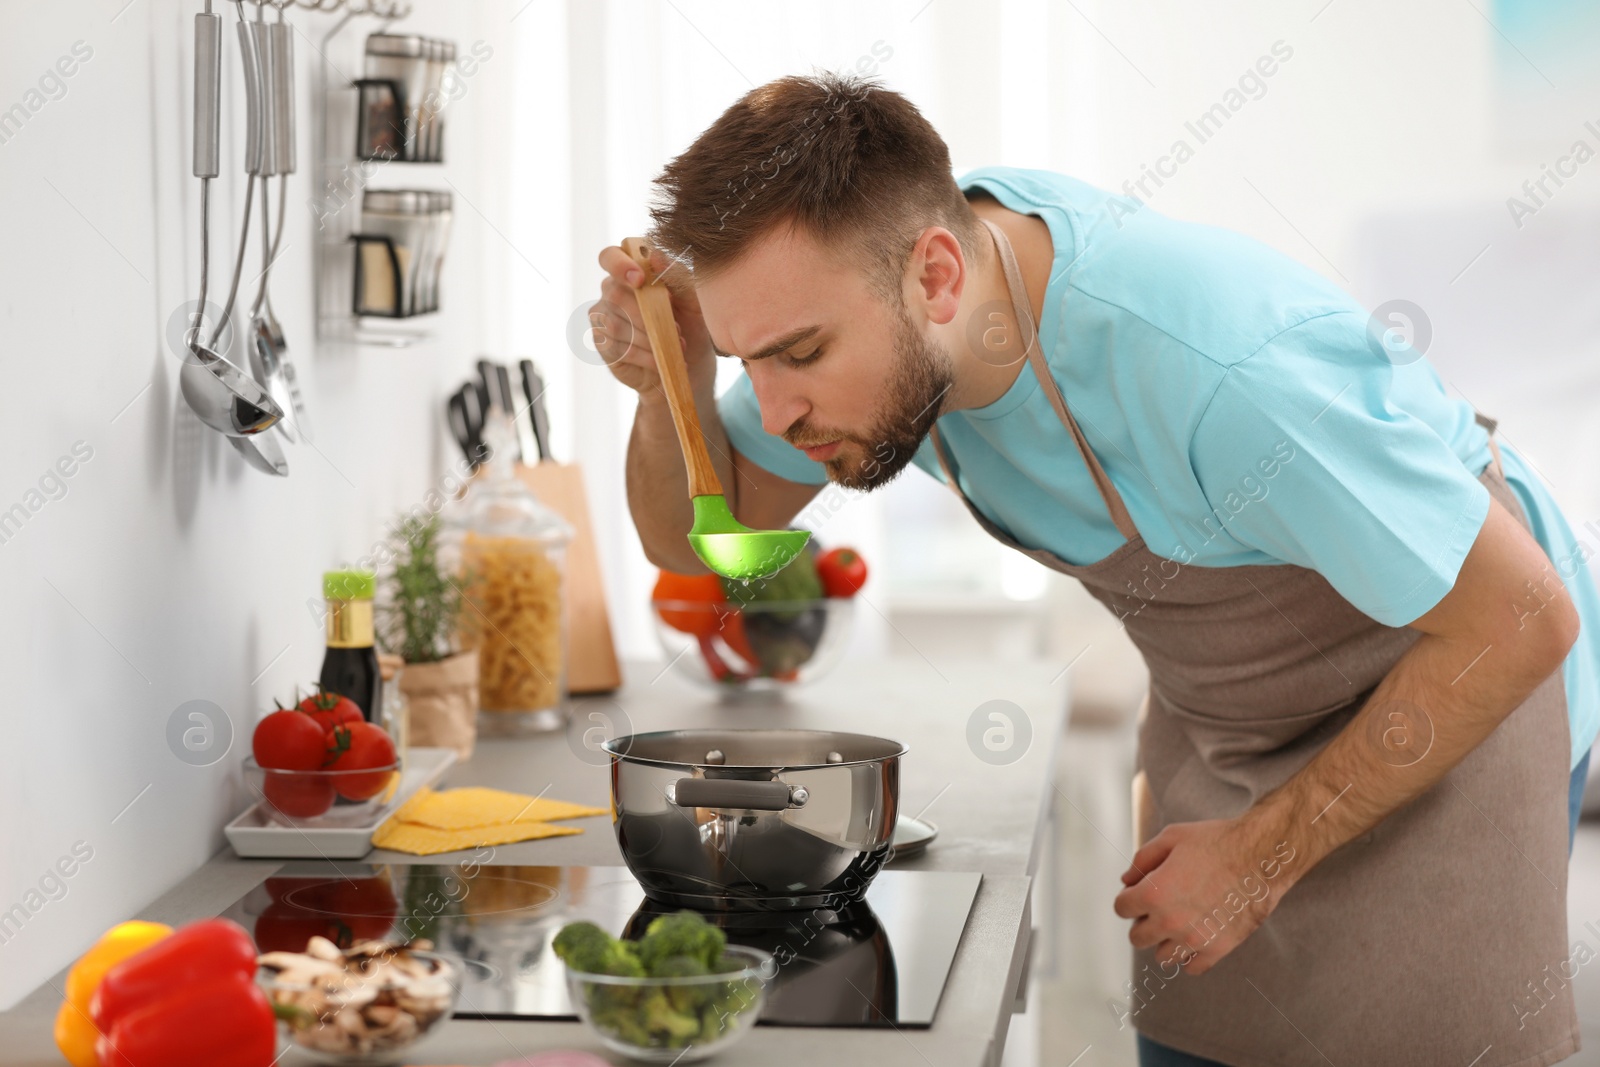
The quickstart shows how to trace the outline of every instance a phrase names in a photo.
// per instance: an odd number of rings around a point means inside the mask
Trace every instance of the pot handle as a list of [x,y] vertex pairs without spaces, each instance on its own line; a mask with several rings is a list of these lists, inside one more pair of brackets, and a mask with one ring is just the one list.
[[681,807],[694,807],[780,811],[805,805],[809,798],[809,791],[803,786],[790,786],[780,781],[751,781],[731,779],[681,778],[675,782],[672,791],[672,802]]

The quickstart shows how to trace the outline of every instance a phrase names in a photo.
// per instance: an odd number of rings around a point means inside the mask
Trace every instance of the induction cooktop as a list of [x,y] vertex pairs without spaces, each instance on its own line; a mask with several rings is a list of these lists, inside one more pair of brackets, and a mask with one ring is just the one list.
[[[469,964],[456,1017],[498,1020],[574,1019],[562,966],[549,944],[565,923],[584,918],[619,936],[637,937],[663,908],[648,900],[626,867],[552,867],[479,864],[367,864],[348,862],[290,862],[222,914],[251,931],[261,951],[302,950],[310,936],[321,935],[343,946],[371,937],[426,938]],[[725,929],[729,942],[767,949],[780,963],[760,1023],[771,1025],[841,1027],[930,1027],[982,876],[970,873],[887,870],[876,876],[863,900],[846,908],[706,915]]]

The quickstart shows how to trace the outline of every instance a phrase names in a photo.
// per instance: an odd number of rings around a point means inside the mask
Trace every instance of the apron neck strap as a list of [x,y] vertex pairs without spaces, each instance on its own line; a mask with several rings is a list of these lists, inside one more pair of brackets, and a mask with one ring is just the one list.
[[[1019,266],[1009,240],[998,226],[985,219],[980,220],[992,236],[1010,294],[1013,312],[1019,333],[1027,342],[1026,355],[1054,410],[1076,445],[1117,529],[1128,541],[1138,537],[1139,533],[1121,496],[1095,455],[1068,407],[1064,396],[1043,353]],[[956,483],[946,458],[944,445],[935,428],[934,435],[935,451],[950,483],[955,488]]]

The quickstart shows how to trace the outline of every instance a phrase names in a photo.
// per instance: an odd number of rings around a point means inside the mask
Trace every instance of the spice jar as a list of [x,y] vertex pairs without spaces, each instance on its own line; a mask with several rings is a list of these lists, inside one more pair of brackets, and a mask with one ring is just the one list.
[[357,236],[357,284],[355,296],[356,314],[404,317],[417,313],[413,300],[420,248],[426,235],[432,231],[423,194],[415,191],[368,190],[363,193],[360,232]]
[[484,428],[490,453],[481,473],[446,520],[447,562],[458,566],[464,593],[458,632],[463,649],[477,649],[479,662],[480,735],[520,734],[564,728],[568,634],[566,576],[566,552],[573,528],[558,514],[538,501],[514,473],[514,431],[508,416],[497,411]]
[[[374,96],[367,105],[369,112],[364,116],[358,153],[362,158],[417,160],[425,96],[430,80],[430,48],[427,40],[416,35],[372,34],[366,40],[363,82],[387,81],[394,89],[387,95],[388,111],[381,109],[382,97]],[[403,144],[394,144],[394,131],[398,128],[403,138]]]
[[419,296],[417,304],[418,313],[437,311],[439,306],[439,284],[444,253],[448,243],[453,214],[453,198],[450,192],[436,191],[428,194],[430,206],[427,221],[426,255],[419,272]]

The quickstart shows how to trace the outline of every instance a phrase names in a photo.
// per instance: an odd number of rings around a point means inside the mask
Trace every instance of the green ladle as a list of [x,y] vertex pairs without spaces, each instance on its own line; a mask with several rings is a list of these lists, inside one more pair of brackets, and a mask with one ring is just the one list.
[[728,506],[719,479],[710,458],[696,410],[668,290],[652,268],[649,243],[639,238],[626,238],[621,247],[641,267],[647,281],[635,291],[685,460],[695,520],[688,537],[691,547],[710,570],[725,577],[746,581],[772,575],[796,558],[809,540],[809,531],[756,531],[736,521]]

